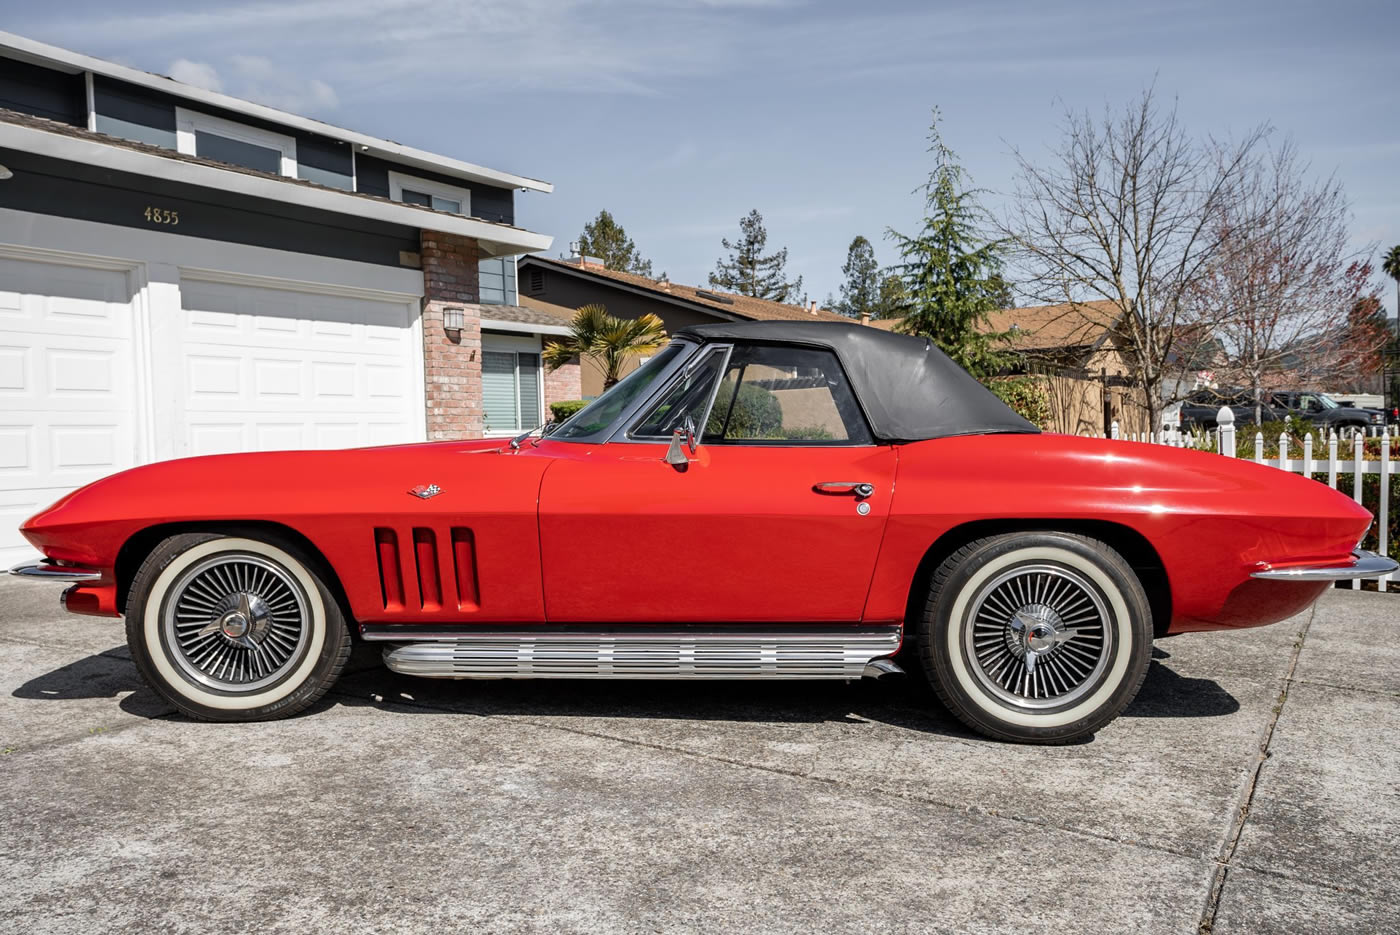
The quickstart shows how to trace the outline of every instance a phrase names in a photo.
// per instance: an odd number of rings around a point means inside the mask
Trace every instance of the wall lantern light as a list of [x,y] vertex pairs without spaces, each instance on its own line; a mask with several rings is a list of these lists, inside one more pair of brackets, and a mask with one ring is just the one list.
[[449,307],[444,309],[443,314],[444,315],[443,322],[444,329],[449,332],[460,332],[464,327],[464,309],[459,307]]

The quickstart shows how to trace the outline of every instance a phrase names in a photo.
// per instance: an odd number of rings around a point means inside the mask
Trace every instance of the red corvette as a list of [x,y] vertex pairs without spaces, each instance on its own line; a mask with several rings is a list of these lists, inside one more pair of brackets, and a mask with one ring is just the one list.
[[1384,574],[1397,563],[1356,549],[1372,517],[1349,498],[1304,477],[1208,453],[1039,433],[927,342],[854,325],[759,323],[692,327],[605,395],[543,436],[354,450],[237,454],[158,463],[111,476],[72,493],[23,524],[23,534],[48,557],[15,572],[74,582],[64,595],[69,612],[125,617],[132,653],[144,679],[185,714],[220,721],[289,716],[316,701],[340,674],[352,635],[385,643],[385,664],[403,674],[460,678],[854,678],[899,670],[896,652],[918,656],[947,707],[972,728],[1001,739],[1060,743],[1100,729],[1131,701],[1147,671],[1152,639],[1185,632],[1267,625],[1307,608],[1334,579]]

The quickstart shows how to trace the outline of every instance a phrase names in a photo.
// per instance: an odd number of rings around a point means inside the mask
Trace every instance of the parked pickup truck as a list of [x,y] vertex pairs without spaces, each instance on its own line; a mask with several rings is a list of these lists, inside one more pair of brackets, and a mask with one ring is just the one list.
[[[1212,430],[1216,428],[1218,412],[1222,406],[1228,406],[1234,414],[1236,425],[1255,425],[1255,404],[1251,393],[1247,390],[1221,390],[1201,389],[1191,392],[1182,403],[1180,409],[1180,424],[1183,431],[1198,429]],[[1284,413],[1275,409],[1266,396],[1260,403],[1262,421],[1271,421],[1283,418]]]
[[1386,419],[1383,411],[1375,409],[1342,406],[1325,394],[1311,391],[1276,391],[1271,394],[1271,401],[1274,409],[1297,419],[1308,421],[1324,430],[1340,430],[1344,428],[1362,428],[1385,425]]

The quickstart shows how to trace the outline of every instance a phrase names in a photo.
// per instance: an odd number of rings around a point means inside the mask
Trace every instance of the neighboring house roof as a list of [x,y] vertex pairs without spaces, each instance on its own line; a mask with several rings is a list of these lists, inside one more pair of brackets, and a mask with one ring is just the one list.
[[0,52],[20,60],[56,68],[69,73],[88,72],[173,95],[188,100],[346,142],[358,151],[394,162],[496,186],[551,192],[554,187],[550,183],[480,166],[375,137],[177,81],[168,77],[143,71],[49,45],[0,30]]
[[575,314],[575,310],[545,302],[526,296],[520,296],[521,305],[480,305],[482,324],[483,329],[503,330],[556,335],[565,335],[571,332],[570,324]]
[[305,207],[475,238],[488,245],[500,245],[490,252],[497,254],[547,248],[553,238],[499,222],[489,221],[391,200],[376,195],[325,186],[315,182],[206,159],[146,143],[116,137],[40,117],[0,108],[0,146],[106,169],[297,204]]
[[1007,342],[1016,350],[1035,351],[1092,346],[1100,342],[1117,324],[1121,316],[1117,305],[1107,301],[1091,301],[1079,303],[1068,303],[1001,310],[990,314],[985,330],[994,333],[1011,332]]
[[[1024,351],[1044,351],[1097,345],[1113,328],[1119,319],[1117,306],[1107,301],[1092,302],[1038,306],[1001,310],[991,313],[983,330],[990,333],[1010,332],[1008,342],[1014,349]],[[868,326],[894,332],[902,319],[877,319],[866,322]]]
[[649,294],[660,300],[699,308],[727,319],[754,320],[828,321],[851,323],[851,319],[820,308],[815,309],[755,298],[738,294],[657,280],[634,274],[609,270],[595,264],[581,265],[576,262],[551,259],[535,255],[521,258],[521,264],[536,263],[573,275],[619,285],[632,291]]

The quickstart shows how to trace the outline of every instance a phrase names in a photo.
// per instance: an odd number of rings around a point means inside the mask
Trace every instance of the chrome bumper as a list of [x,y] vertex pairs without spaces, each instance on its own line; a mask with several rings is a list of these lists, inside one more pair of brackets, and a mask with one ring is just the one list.
[[1366,550],[1357,549],[1353,551],[1355,562],[1351,565],[1323,567],[1310,566],[1263,570],[1252,573],[1251,577],[1263,579],[1297,581],[1323,581],[1377,577],[1393,573],[1400,569],[1400,564],[1391,559]]
[[94,581],[100,579],[102,575],[101,571],[89,567],[56,563],[52,559],[21,564],[10,569],[10,574],[24,577],[69,582]]

